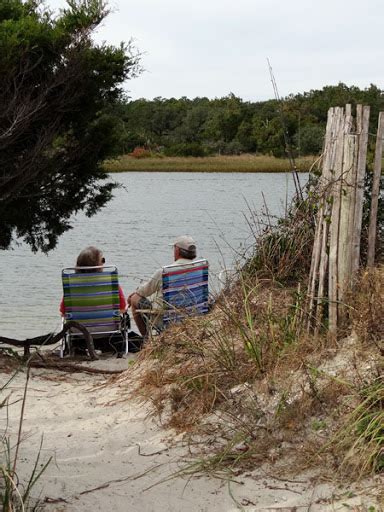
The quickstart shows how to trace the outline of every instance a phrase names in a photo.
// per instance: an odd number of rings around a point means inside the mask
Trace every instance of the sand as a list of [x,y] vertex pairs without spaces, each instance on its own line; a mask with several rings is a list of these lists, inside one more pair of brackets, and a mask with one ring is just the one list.
[[[205,477],[189,479],[176,474],[187,463],[188,449],[181,436],[161,428],[155,420],[148,417],[148,409],[136,402],[113,383],[106,384],[109,377],[79,373],[68,374],[50,370],[32,369],[28,388],[17,472],[22,482],[30,473],[42,439],[41,465],[52,456],[52,461],[33,489],[33,498],[39,498],[47,511],[110,511],[229,512],[238,510],[253,511],[314,511],[368,510],[369,505],[375,505],[375,512],[381,510],[374,497],[380,485],[380,479],[368,481],[352,486],[340,486],[335,483],[318,481],[315,473],[299,474],[292,466],[292,474],[287,479],[275,478],[273,464],[263,466],[245,475],[238,476],[234,482]],[[10,398],[8,434],[14,442],[17,437],[18,423],[26,375],[20,372],[7,388]],[[112,359],[86,364],[111,369],[127,369],[128,359]],[[4,408],[0,410],[0,429],[4,430],[7,421]],[[0,374],[2,384],[9,378],[9,374]]]

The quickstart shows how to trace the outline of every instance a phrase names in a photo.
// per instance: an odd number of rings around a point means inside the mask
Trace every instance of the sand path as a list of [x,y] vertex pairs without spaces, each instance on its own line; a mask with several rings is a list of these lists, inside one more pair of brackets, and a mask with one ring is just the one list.
[[[256,511],[301,511],[352,510],[346,506],[363,511],[369,500],[356,488],[351,496],[346,494],[352,490],[337,488],[328,484],[314,484],[309,475],[296,475],[284,482],[266,475],[266,467],[256,471],[250,475],[238,477],[238,483],[207,478],[189,479],[178,477],[166,480],[181,468],[188,451],[181,441],[170,447],[169,440],[178,441],[173,432],[163,430],[152,420],[147,418],[147,410],[129,398],[121,403],[110,403],[121,397],[122,390],[115,385],[104,387],[105,378],[99,375],[69,374],[36,369],[31,371],[23,427],[23,441],[20,448],[17,472],[22,480],[30,472],[43,435],[42,464],[52,455],[52,461],[34,489],[33,494],[45,503],[44,511],[110,511],[229,512],[237,510]],[[17,436],[18,421],[26,375],[20,372],[8,388],[11,393],[8,433],[14,441]],[[125,359],[114,360],[108,366],[127,368]],[[2,430],[7,422],[3,408],[0,424]],[[6,381],[10,375],[0,374],[1,384]]]

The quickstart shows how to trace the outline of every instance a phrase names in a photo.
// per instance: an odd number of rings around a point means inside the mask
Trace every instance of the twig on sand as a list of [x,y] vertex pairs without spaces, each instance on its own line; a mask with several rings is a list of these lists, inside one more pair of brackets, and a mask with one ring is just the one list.
[[141,445],[137,443],[138,451],[138,455],[145,457],[148,457],[161,454],[167,451],[169,451],[169,448],[167,447],[161,450],[154,452],[146,454],[142,453],[141,452]]
[[165,464],[163,463],[152,467],[140,474],[135,476],[130,475],[122,478],[116,479],[111,480],[100,485],[96,487],[80,492],[79,495],[84,495],[95,491],[104,489],[110,486],[111,484],[124,482],[130,480],[136,480],[144,476],[151,471],[152,471]]
[[292,483],[299,484],[306,484],[310,483],[308,481],[298,480],[291,480],[287,478],[281,478],[275,475],[269,473],[265,471],[263,471],[263,473],[265,476],[274,480],[278,480],[279,481]]
[[45,497],[44,499],[44,503],[52,504],[63,503],[68,503],[68,501],[63,498],[55,498]]
[[71,363],[55,363],[44,360],[42,361],[30,361],[29,366],[36,368],[52,369],[67,372],[81,372],[95,374],[119,374],[123,373],[126,369],[118,370],[102,369],[83,366],[83,365]]

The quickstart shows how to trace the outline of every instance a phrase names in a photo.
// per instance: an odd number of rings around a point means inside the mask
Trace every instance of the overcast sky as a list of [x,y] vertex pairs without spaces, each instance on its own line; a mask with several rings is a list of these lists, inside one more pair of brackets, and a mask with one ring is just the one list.
[[[384,11],[383,0],[249,0],[111,0],[109,4],[113,11],[98,31],[96,40],[116,44],[133,38],[136,46],[143,54],[142,61],[145,72],[125,85],[131,98],[177,97],[186,96],[190,98],[206,96],[210,98],[225,96],[230,92],[246,100],[256,101],[274,97],[266,59],[270,59],[281,97],[342,82],[363,88],[373,83],[384,89],[383,35]],[[64,0],[46,0],[46,4],[55,10],[66,5]]]

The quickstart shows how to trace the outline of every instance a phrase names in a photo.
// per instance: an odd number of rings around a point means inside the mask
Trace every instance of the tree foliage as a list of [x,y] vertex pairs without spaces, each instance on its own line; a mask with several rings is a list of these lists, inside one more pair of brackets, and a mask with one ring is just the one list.
[[120,137],[117,109],[122,99],[122,83],[139,72],[139,57],[129,43],[115,47],[104,44],[97,45],[92,39],[92,33],[109,13],[103,0],[67,0],[67,7],[55,17],[40,0],[3,0],[0,4],[0,225],[0,248],[8,248],[14,238],[22,238],[35,250],[49,251],[55,246],[59,235],[70,228],[70,216],[82,209],[91,216],[110,199],[115,184],[105,181],[106,177],[101,166],[102,160],[115,154]]
[[285,145],[284,128],[287,133],[289,142],[296,154],[312,154],[321,151],[328,109],[332,106],[343,106],[348,102],[354,106],[358,103],[371,105],[371,133],[376,132],[378,112],[384,109],[384,94],[376,85],[370,85],[366,90],[340,83],[335,86],[327,86],[320,90],[314,90],[284,98],[281,104],[274,100],[259,102],[246,102],[232,94],[225,97],[211,100],[204,98],[188,99],[184,97],[179,99],[172,99],[157,98],[152,101],[142,99],[121,104],[121,111],[131,143],[125,146],[126,151],[131,150],[138,141],[150,148],[164,148],[165,153],[170,155],[191,154],[191,144],[203,154],[212,153],[235,153],[252,151],[277,156],[285,156]]

